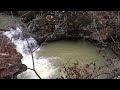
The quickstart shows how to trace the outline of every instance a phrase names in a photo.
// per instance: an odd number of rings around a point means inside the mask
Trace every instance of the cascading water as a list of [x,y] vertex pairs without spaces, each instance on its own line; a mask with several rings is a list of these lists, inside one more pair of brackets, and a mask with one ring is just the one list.
[[[98,47],[96,47],[92,44],[88,42],[82,41],[82,40],[77,42],[77,41],[57,41],[53,43],[49,43],[48,45],[44,45],[41,49],[41,47],[36,50],[36,49],[38,46],[36,40],[29,35],[25,33],[24,32],[21,26],[16,26],[16,28],[10,28],[9,31],[4,32],[3,35],[7,36],[11,41],[12,43],[16,45],[16,50],[20,53],[21,53],[23,57],[21,61],[24,64],[29,68],[33,69],[33,60],[31,55],[31,51],[37,50],[34,53],[33,51],[33,56],[35,64],[35,69],[39,75],[42,79],[54,79],[58,78],[62,76],[62,77],[66,78],[67,75],[66,72],[64,72],[63,66],[67,67],[68,66],[72,66],[74,62],[75,63],[77,62],[79,63],[78,67],[84,67],[84,65],[89,64],[92,62],[94,63],[95,61],[97,68],[105,66],[110,63],[105,59],[108,58],[113,58],[115,57],[117,59],[112,59],[113,61],[111,62],[116,62],[114,66],[114,67],[112,65],[112,69],[115,68],[118,68],[120,65],[119,59],[116,55],[112,53],[111,49],[107,48],[102,52],[104,53],[98,53]],[[33,70],[28,69],[28,70],[18,75],[17,79],[39,79],[39,78]],[[109,66],[106,67],[93,75],[93,76],[96,75],[106,72],[111,73],[111,66],[107,67]],[[109,75],[104,75],[104,74],[98,77],[99,79],[104,78],[102,79],[109,77]],[[90,72],[94,71],[94,68],[90,68]],[[105,52],[106,57],[104,58],[103,56]]]
[[[36,40],[30,36],[24,37],[25,36],[22,30],[22,27],[21,26],[17,26],[17,27],[13,29],[14,28],[10,28],[9,27],[10,31],[7,31],[2,34],[6,36],[12,41],[12,43],[16,45],[16,50],[20,53],[22,54],[23,58],[22,60],[21,60],[23,64],[24,64],[29,68],[33,69],[33,63],[32,59],[31,52],[32,51],[36,49],[38,46]],[[34,53],[33,51],[33,56],[35,65],[35,69],[41,78],[47,79],[51,78],[53,74],[54,74],[56,70],[47,59],[41,58],[39,58],[41,57],[37,55],[37,52],[41,50],[40,49],[39,47]],[[28,70],[19,75],[18,74],[18,79],[39,79],[37,75],[36,75],[34,71],[28,69]],[[31,51],[30,50],[31,48]]]

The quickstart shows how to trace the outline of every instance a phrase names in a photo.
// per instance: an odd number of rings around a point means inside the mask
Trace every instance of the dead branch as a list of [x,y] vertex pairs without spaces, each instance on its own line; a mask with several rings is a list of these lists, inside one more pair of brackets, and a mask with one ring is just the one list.
[[115,43],[116,43],[113,37],[111,36],[112,41]]
[[[33,69],[30,70],[33,70],[35,73],[39,78],[40,79],[41,79],[40,75],[36,72],[35,67],[34,59],[33,54],[33,53],[30,46],[28,41],[26,37],[25,38],[28,44],[30,51],[32,59],[33,65]],[[24,36],[25,36],[25,35],[24,34]]]
[[[97,33],[98,33],[99,37],[100,37],[101,37],[97,28],[97,24],[95,19],[93,19],[93,24]],[[102,40],[100,40],[103,46],[106,45],[101,38],[100,39]],[[95,17],[95,14],[93,14],[93,17]]]
[[[43,46],[41,45],[45,45],[44,44],[49,38],[53,36],[58,28],[60,28],[60,26],[64,24],[71,16],[69,16],[64,22],[58,25],[57,26],[52,34],[46,38],[46,39],[39,47],[32,51],[34,52],[39,48]],[[61,27],[61,29],[62,29],[62,28]]]
[[37,70],[30,68],[26,68],[29,69],[35,72],[35,73],[39,78],[40,79],[41,79],[40,75],[35,71]]
[[[41,18],[50,12],[49,10],[48,12],[47,12],[39,17],[40,18]],[[28,25],[32,22],[38,18],[36,18],[32,20],[26,25]]]

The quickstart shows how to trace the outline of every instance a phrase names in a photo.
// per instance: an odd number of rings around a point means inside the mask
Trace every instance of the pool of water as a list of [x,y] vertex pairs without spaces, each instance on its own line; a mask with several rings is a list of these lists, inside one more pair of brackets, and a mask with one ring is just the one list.
[[[89,42],[83,40],[75,41],[71,41],[61,40],[63,41],[58,41],[49,43],[45,45],[42,47],[41,48],[39,52],[37,53],[38,57],[43,58],[49,60],[49,61],[52,65],[53,66],[55,67],[53,68],[57,68],[56,73],[55,72],[51,78],[56,78],[62,76],[60,75],[64,76],[65,73],[61,72],[60,72],[64,64],[66,67],[72,65],[77,62],[79,63],[78,67],[83,67],[87,64],[94,63],[96,64],[96,68],[102,67],[109,63],[109,62],[106,61],[107,57],[108,59],[112,58],[112,59],[117,61],[118,59],[117,57],[112,51],[109,47],[105,49],[101,52],[99,53],[100,48],[97,46]],[[112,70],[111,67],[113,68],[115,67],[111,66],[110,67],[106,67],[101,70],[100,72],[96,72],[98,73],[109,72]],[[104,75],[102,75],[100,76],[96,78],[105,78],[108,76]]]
[[16,24],[17,20],[18,21],[16,16],[13,17],[12,15],[5,15],[1,13],[0,14],[0,28],[7,28],[8,26],[12,26]]
[[[34,53],[35,55],[35,62],[36,70],[41,77],[45,79],[54,79],[62,76],[63,77],[67,76],[65,75],[67,74],[62,71],[63,69],[63,65],[66,67],[71,66],[75,63],[78,62],[78,67],[83,67],[87,64],[94,63],[96,64],[96,68],[103,67],[104,67],[104,68],[99,71],[99,73],[96,69],[97,74],[101,74],[101,75],[95,78],[106,78],[110,76],[108,75],[103,74],[100,73],[111,73],[111,69],[112,71],[115,67],[116,68],[120,67],[120,62],[118,57],[114,54],[109,46],[99,53],[100,47],[99,47],[94,44],[87,41],[82,40],[76,41],[72,41],[60,40],[62,41],[57,41],[49,43],[46,44],[41,47]],[[16,24],[16,17],[12,17],[11,15],[0,15],[0,28],[6,28],[7,26],[11,26],[15,24]],[[18,76],[19,79],[38,79],[38,78],[33,71],[29,70],[27,70]],[[30,66],[31,68],[32,64],[32,60],[30,55],[27,55],[27,53],[21,54],[24,56],[24,59],[21,61],[29,67]],[[112,57],[112,63],[113,61],[114,65],[106,67],[105,68],[104,66],[110,63],[109,61],[106,61],[106,59],[111,59]],[[22,41],[19,43],[18,43],[21,48],[22,46]],[[20,48],[16,48],[19,49],[17,50],[23,52],[21,51],[22,49]],[[93,68],[90,68],[90,71],[93,71]],[[96,76],[96,73],[95,74]]]

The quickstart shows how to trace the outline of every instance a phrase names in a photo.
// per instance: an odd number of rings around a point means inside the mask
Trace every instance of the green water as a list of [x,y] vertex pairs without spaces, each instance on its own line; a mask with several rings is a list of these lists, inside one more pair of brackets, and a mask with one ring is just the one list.
[[0,13],[0,28],[7,28],[8,26],[12,26],[16,24],[17,20],[18,21],[16,16],[13,17],[12,15],[5,15]]
[[[92,62],[96,64],[96,68],[98,68],[104,66],[109,63],[108,61],[107,63],[106,58],[112,58],[117,61],[118,59],[117,57],[112,51],[109,47],[105,49],[100,53],[98,52],[100,49],[99,47],[89,42],[81,40],[79,41],[66,41],[62,40],[64,41],[58,41],[49,43],[43,46],[40,51],[39,54],[40,57],[48,59],[49,57],[49,60],[52,64],[54,67],[58,68],[58,70],[54,76],[53,74],[53,78],[58,77],[62,75],[64,76],[64,74],[60,72],[62,68],[63,65],[67,66],[74,65],[72,64],[77,62],[80,64],[77,66],[81,67],[85,67],[83,66]],[[97,72],[97,74],[110,72],[114,67],[112,66],[108,66],[110,67],[106,67],[101,70],[99,71],[101,72]],[[107,75],[102,75],[98,77],[96,78],[106,78],[109,76]],[[119,65],[118,61],[116,66],[120,66]],[[102,56],[105,55],[105,57]],[[91,70],[92,72],[92,67]],[[117,59],[114,59],[115,58]]]
[[[93,44],[86,41],[81,40],[79,41],[66,41],[62,40],[64,41],[59,41],[48,43],[42,47],[38,54],[38,58],[39,57],[45,58],[50,61],[53,67],[54,65],[54,68],[57,68],[57,71],[53,74],[51,78],[56,78],[61,76],[65,76],[66,74],[63,72],[61,72],[63,68],[62,68],[64,64],[67,68],[67,66],[70,66],[77,62],[79,63],[78,67],[85,67],[83,66],[92,62],[96,64],[96,68],[98,68],[104,66],[109,63],[108,61],[107,63],[106,58],[112,58],[114,63],[114,66],[105,67],[96,74],[106,73],[110,73],[114,68],[116,68],[120,67],[120,62],[116,55],[115,55],[109,47],[106,48],[100,53],[97,52],[101,49],[99,47]],[[13,17],[10,15],[1,15],[0,13],[0,28],[7,28],[8,26],[12,26],[16,24],[17,18],[18,17]],[[98,77],[96,78],[102,78],[104,79],[110,76],[108,75],[101,75]],[[92,68],[89,70],[93,71],[93,68]],[[40,72],[44,71],[46,69],[42,68],[45,69]],[[50,70],[47,67],[48,71]],[[105,57],[102,56],[105,55]],[[42,66],[44,66],[43,64]],[[114,59],[115,58],[117,59]]]

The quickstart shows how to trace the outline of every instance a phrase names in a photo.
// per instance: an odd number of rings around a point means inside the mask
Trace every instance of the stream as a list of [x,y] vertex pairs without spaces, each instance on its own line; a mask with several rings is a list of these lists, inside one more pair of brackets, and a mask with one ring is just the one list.
[[[9,28],[10,30],[3,33],[3,35],[7,36],[15,45],[16,50],[22,54],[23,56],[22,63],[26,65],[29,68],[33,69],[33,61],[31,60],[34,60],[35,64],[35,69],[42,79],[55,79],[62,76],[63,77],[67,76],[66,75],[62,70],[63,65],[68,66],[70,66],[77,62],[78,62],[78,67],[84,67],[84,65],[95,62],[94,63],[96,64],[96,68],[98,68],[104,66],[109,63],[106,59],[107,58],[111,59],[112,57],[114,64],[114,66],[109,66],[102,69],[101,71],[97,72],[98,74],[106,72],[110,73],[112,69],[116,68],[120,66],[119,58],[114,54],[109,46],[99,53],[99,51],[101,48],[94,44],[84,40],[80,40],[74,41],[64,40],[56,41],[44,44],[42,47],[41,46],[40,48],[35,39],[30,36],[24,37],[23,31],[21,26],[16,26],[16,28],[15,29],[11,28]],[[28,69],[28,70],[18,75],[17,79],[39,79],[37,75],[32,70]],[[108,75],[101,75],[98,77],[96,78],[104,79],[110,76]],[[3,21],[0,21],[1,26],[0,27],[3,28],[3,27],[5,28],[1,22],[5,24],[8,24],[4,22],[4,20],[2,16],[1,16]],[[33,51],[37,48],[38,46],[39,48],[31,55],[31,51]],[[91,72],[92,70],[94,68],[91,68]],[[4,18],[6,18],[5,15]],[[32,57],[33,54],[33,59]],[[31,50],[30,49],[31,47]]]

